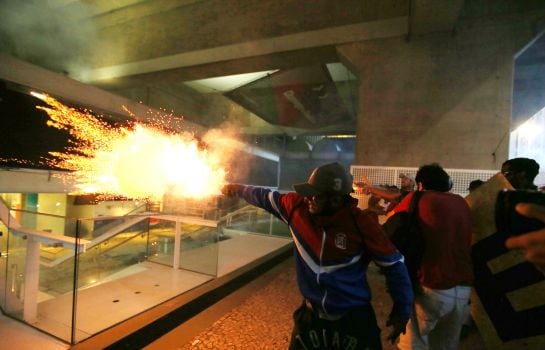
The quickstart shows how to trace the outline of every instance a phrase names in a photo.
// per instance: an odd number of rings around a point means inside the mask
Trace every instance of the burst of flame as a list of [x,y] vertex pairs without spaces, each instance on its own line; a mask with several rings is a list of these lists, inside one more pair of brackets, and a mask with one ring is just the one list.
[[49,115],[48,125],[68,131],[73,138],[67,152],[50,152],[55,158],[49,164],[72,171],[70,175],[82,192],[120,195],[133,198],[143,198],[160,199],[166,193],[182,197],[199,198],[217,194],[224,183],[226,172],[221,162],[221,154],[213,154],[200,146],[198,140],[190,133],[175,134],[158,125],[150,126],[138,123],[130,127],[115,128],[86,111],[80,111],[66,106],[46,94],[31,93],[46,102],[50,107],[37,106]]

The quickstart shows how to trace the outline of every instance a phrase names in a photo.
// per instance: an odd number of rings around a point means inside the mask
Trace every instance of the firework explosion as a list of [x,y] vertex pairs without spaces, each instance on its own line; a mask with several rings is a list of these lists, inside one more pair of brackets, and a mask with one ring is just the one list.
[[75,182],[81,193],[98,193],[136,198],[162,199],[163,194],[168,193],[176,196],[196,199],[218,194],[221,187],[225,182],[226,172],[223,167],[221,154],[214,154],[199,146],[199,141],[190,133],[172,133],[156,121],[151,126],[137,123],[129,127],[114,127],[94,116],[89,111],[80,111],[66,106],[46,94],[31,93],[36,97],[46,102],[48,107],[37,106],[49,115],[48,125],[60,129],[66,130],[73,137],[66,152],[50,152],[54,159],[49,161],[49,165],[72,171],[65,178]]

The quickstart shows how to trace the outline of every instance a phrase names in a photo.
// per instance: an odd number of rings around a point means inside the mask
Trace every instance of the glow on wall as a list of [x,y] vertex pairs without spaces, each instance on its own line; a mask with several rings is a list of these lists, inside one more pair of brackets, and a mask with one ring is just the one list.
[[536,179],[535,184],[541,184],[545,183],[545,139],[544,135],[545,129],[545,108],[543,108],[534,115],[511,132],[510,136],[509,153],[509,158],[522,157],[532,158],[540,164],[540,173]]

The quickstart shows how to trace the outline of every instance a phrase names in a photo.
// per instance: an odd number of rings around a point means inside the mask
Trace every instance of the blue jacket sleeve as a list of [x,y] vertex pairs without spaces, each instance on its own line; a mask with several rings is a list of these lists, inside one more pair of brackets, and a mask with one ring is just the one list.
[[412,304],[414,297],[412,286],[404,260],[403,256],[396,248],[387,236],[381,226],[368,215],[362,215],[360,210],[357,210],[357,223],[364,240],[365,245],[371,258],[384,272],[389,293],[394,303],[393,313],[405,317],[409,317],[412,310]]
[[382,268],[385,274],[387,286],[394,303],[392,311],[392,314],[396,314],[403,317],[409,318],[412,312],[412,304],[414,299],[414,295],[412,286],[406,266],[403,262],[399,261],[394,264],[387,266],[383,266]]
[[266,188],[250,186],[244,186],[238,195],[241,197],[248,203],[263,209],[272,214],[281,220],[286,222],[286,218],[285,218],[281,209],[280,198],[281,196],[279,192],[270,190],[271,189]]

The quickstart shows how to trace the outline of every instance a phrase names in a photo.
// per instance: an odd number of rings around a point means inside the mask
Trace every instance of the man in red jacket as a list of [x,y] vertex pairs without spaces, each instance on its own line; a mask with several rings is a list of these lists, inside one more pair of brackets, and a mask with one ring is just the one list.
[[388,337],[392,342],[403,332],[411,311],[413,295],[409,277],[401,255],[389,240],[379,224],[374,219],[357,208],[357,200],[350,196],[352,189],[352,177],[339,163],[330,163],[315,169],[306,183],[293,185],[296,192],[282,193],[264,188],[229,183],[221,190],[225,195],[242,197],[250,204],[263,208],[288,224],[293,238],[297,280],[303,299],[301,307],[294,312],[294,326],[289,349],[382,349],[380,333],[371,303],[371,295],[366,276],[367,267],[371,260],[383,269],[394,304],[388,323],[394,327]]
[[[402,335],[398,345],[399,349],[458,349],[461,328],[469,313],[469,300],[473,276],[470,252],[471,247],[472,229],[470,209],[467,203],[461,196],[449,192],[453,184],[448,174],[437,164],[423,165],[417,172],[416,181],[419,191],[424,191],[418,203],[418,226],[422,233],[425,247],[420,266],[417,273],[422,292],[415,296],[415,310],[408,324],[406,334]],[[394,212],[407,211],[412,197],[415,193],[411,193],[394,208]]]

